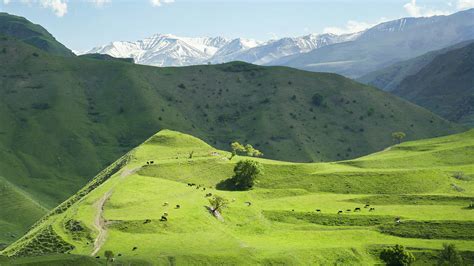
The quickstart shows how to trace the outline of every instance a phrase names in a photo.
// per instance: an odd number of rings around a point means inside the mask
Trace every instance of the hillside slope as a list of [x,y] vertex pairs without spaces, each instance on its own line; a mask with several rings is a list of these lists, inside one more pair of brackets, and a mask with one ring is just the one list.
[[[198,264],[294,264],[304,263],[366,265],[376,263],[377,259],[371,255],[382,245],[402,244],[411,248],[419,258],[426,252],[431,255],[446,242],[453,243],[463,251],[474,252],[474,227],[472,210],[466,208],[474,198],[474,182],[466,177],[474,175],[474,131],[446,137],[405,143],[382,152],[358,159],[333,163],[298,164],[260,159],[254,159],[263,164],[265,171],[252,191],[226,191],[216,189],[222,181],[232,176],[232,169],[236,162],[245,158],[237,156],[229,162],[229,152],[216,150],[204,142],[191,136],[167,130],[163,130],[113,164],[79,192],[54,210],[25,236],[5,250],[2,254],[10,256],[26,256],[65,253],[103,257],[105,249],[113,251],[119,262]],[[223,220],[218,220],[205,209],[208,204],[206,193],[223,196],[230,201],[228,208],[222,211]],[[453,173],[463,171],[466,179],[460,180],[453,177]],[[401,217],[402,222],[395,226],[395,217]],[[159,220],[166,211],[167,221]],[[371,211],[363,205],[370,204]],[[199,187],[188,185],[195,182]],[[189,158],[191,150],[195,156]]]
[[0,36],[4,35],[16,38],[36,47],[43,50],[56,55],[70,56],[74,56],[73,52],[60,43],[45,29],[39,25],[32,23],[26,19],[22,17],[11,15],[7,13],[0,12]]
[[[82,186],[101,169],[160,129],[168,128],[193,134],[222,149],[228,149],[230,142],[236,140],[253,145],[262,150],[267,158],[304,162],[349,159],[385,148],[392,143],[391,132],[404,131],[411,140],[459,132],[465,129],[392,95],[333,74],[319,74],[281,67],[262,67],[241,63],[180,68],[159,68],[136,65],[125,62],[73,57],[54,56],[16,40],[4,39],[0,42],[0,134],[0,175],[29,194],[34,199],[49,209],[64,200]],[[316,103],[311,99],[316,95]]]
[[337,73],[352,78],[356,78],[376,70],[413,57],[419,56],[430,51],[441,49],[464,41],[474,39],[474,8],[447,16],[440,16],[416,18],[404,18],[383,23],[365,31],[360,37],[353,41],[326,46],[307,53],[286,57],[273,61],[270,65],[283,65],[313,71]]
[[474,126],[474,42],[466,46],[444,53],[434,58],[432,62],[427,65],[414,75],[409,76],[402,81],[397,89],[393,90],[393,93],[428,109],[449,120],[467,125]]
[[372,72],[357,79],[359,82],[379,88],[385,91],[392,91],[397,89],[402,81],[409,76],[416,74],[422,69],[429,64],[438,56],[446,53],[466,46],[474,42],[473,39],[469,41],[463,42],[443,49],[430,52],[415,58],[400,62],[385,68]]

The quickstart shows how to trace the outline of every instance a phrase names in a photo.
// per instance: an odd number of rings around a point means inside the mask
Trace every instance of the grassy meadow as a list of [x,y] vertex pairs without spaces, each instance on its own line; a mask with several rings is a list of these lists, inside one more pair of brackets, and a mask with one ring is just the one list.
[[[228,191],[216,189],[220,183],[233,175],[234,164],[245,157],[237,156],[229,161],[230,153],[216,149],[195,137],[164,129],[130,152],[104,176],[97,177],[103,181],[88,193],[80,192],[70,199],[70,203],[56,208],[22,238],[4,250],[2,255],[11,256],[10,261],[36,262],[31,256],[58,252],[74,254],[41,258],[49,263],[63,263],[68,260],[87,261],[93,259],[94,263],[105,263],[104,251],[114,251],[116,262],[130,262],[138,265],[147,264],[312,264],[363,265],[380,263],[377,254],[383,246],[401,244],[414,252],[419,264],[432,264],[443,243],[455,243],[468,262],[474,253],[474,210],[467,208],[474,198],[474,131],[438,138],[404,143],[358,159],[328,163],[293,163],[262,159],[256,159],[264,165],[265,170],[256,187],[249,191]],[[222,213],[223,221],[216,219],[208,210],[208,193],[225,197],[231,202]],[[168,221],[159,221],[166,211]],[[401,221],[399,225],[394,221],[398,216]],[[189,182],[201,186],[188,186]]]

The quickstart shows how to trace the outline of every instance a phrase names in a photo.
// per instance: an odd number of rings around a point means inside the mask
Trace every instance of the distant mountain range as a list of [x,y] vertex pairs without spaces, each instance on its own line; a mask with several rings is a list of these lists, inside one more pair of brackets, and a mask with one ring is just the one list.
[[146,39],[133,42],[123,41],[113,42],[109,44],[91,49],[85,53],[99,53],[121,58],[133,58],[136,63],[140,64],[156,66],[183,66],[213,63],[221,63],[235,61],[242,61],[257,64],[269,64],[275,60],[286,56],[308,52],[321,47],[336,43],[348,41],[356,39],[360,34],[354,34],[339,35],[329,34],[316,35],[312,34],[300,37],[279,39],[266,42],[261,42],[256,40],[239,38],[230,40],[222,37],[209,37],[199,38],[180,37],[169,34],[158,34]]
[[440,16],[416,18],[405,18],[382,23],[362,32],[341,35],[329,34],[313,34],[292,38],[285,38],[263,42],[239,38],[230,40],[221,37],[203,38],[189,38],[158,34],[147,39],[134,42],[115,42],[92,49],[86,53],[99,53],[106,54],[116,57],[127,57],[132,58],[139,64],[158,66],[179,66],[236,61],[242,61],[262,65],[279,65],[319,72],[331,72],[341,74],[352,78],[356,78],[392,64],[418,56],[430,51],[437,50],[464,41],[474,38],[474,8],[447,16]]

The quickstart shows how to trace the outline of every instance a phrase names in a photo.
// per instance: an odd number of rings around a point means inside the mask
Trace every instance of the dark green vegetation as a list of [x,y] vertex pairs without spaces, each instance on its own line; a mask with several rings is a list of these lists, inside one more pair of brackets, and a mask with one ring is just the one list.
[[73,52],[60,43],[45,29],[42,26],[34,24],[22,17],[11,15],[6,13],[0,12],[0,36],[9,36],[23,41],[40,49],[48,52],[52,54],[66,56],[74,56]]
[[[385,93],[334,74],[318,74],[281,67],[262,67],[241,63],[180,68],[158,68],[136,65],[116,60],[107,61],[88,58],[56,56],[12,38],[2,38],[0,43],[0,122],[3,126],[0,130],[0,175],[27,194],[31,198],[50,209],[79,189],[96,173],[161,128],[170,128],[193,134],[218,147],[225,148],[234,140],[252,144],[269,158],[297,161],[316,161],[349,159],[382,149],[392,143],[390,133],[401,129],[407,133],[407,139],[412,140],[458,132],[464,129],[450,123],[425,110]],[[314,104],[314,94],[321,94],[321,104]],[[20,207],[17,213],[24,212]]]
[[447,53],[447,52],[461,48],[473,43],[473,41],[469,40],[440,50],[432,51],[417,57],[404,61],[396,63],[385,68],[374,71],[357,79],[358,81],[381,89],[385,91],[393,91],[400,87],[400,83],[408,77],[416,74],[426,66],[432,62],[438,56]]
[[134,63],[134,59],[132,58],[116,58],[109,55],[103,54],[86,54],[78,56],[82,58],[87,58],[100,60],[107,61],[117,61],[121,62]]
[[406,78],[402,81],[397,89],[393,90],[393,93],[428,109],[449,120],[474,127],[474,42],[461,48],[449,51],[434,58],[432,62],[413,75]]
[[360,77],[376,70],[384,68],[398,62],[422,55],[430,51],[438,50],[461,42],[474,39],[474,22],[473,18],[474,9],[470,9],[447,16],[441,16],[417,18],[404,18],[380,24],[366,31],[355,41],[346,42],[326,46],[307,53],[290,56],[272,62],[273,65],[284,65],[312,71],[331,72],[354,78]]
[[398,224],[382,225],[380,229],[382,233],[390,234],[402,237],[432,239],[459,239],[474,240],[474,221],[404,221]]
[[415,258],[411,252],[406,250],[403,246],[399,245],[395,245],[395,246],[387,248],[381,251],[380,258],[384,261],[387,266],[407,266],[412,264],[415,260]]
[[[24,236],[3,251],[3,255],[14,256],[9,260],[26,260],[20,256],[47,255],[56,252],[69,252],[76,255],[101,256],[96,262],[105,263],[104,251],[112,251],[119,262],[162,264],[304,264],[312,263],[354,265],[372,265],[380,262],[380,253],[387,248],[402,245],[417,258],[414,265],[437,264],[444,243],[455,244],[464,261],[470,262],[474,248],[473,211],[466,208],[468,201],[473,198],[474,184],[472,180],[456,178],[462,172],[464,177],[474,175],[474,130],[460,134],[399,144],[384,151],[356,159],[330,163],[293,163],[238,156],[229,161],[230,152],[220,151],[194,137],[173,131],[163,130],[132,150],[100,174],[87,186],[39,222]],[[253,160],[262,164],[266,169],[251,191],[220,190],[216,185],[232,176],[235,165],[242,160]],[[226,207],[224,211],[212,214],[211,210]]]

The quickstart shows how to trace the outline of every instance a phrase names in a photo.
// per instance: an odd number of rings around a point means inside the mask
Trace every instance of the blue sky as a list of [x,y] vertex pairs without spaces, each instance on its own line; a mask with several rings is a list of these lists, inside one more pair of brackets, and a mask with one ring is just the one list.
[[135,40],[145,38],[157,33],[169,33],[181,36],[209,36],[240,37],[264,40],[287,36],[297,36],[313,33],[333,32],[340,33],[360,30],[380,22],[409,16],[426,16],[448,14],[474,6],[474,0],[299,0],[135,0],[0,0],[0,11],[22,16],[45,27],[49,31],[60,41],[70,48],[79,51],[83,51],[98,45],[117,40]]

